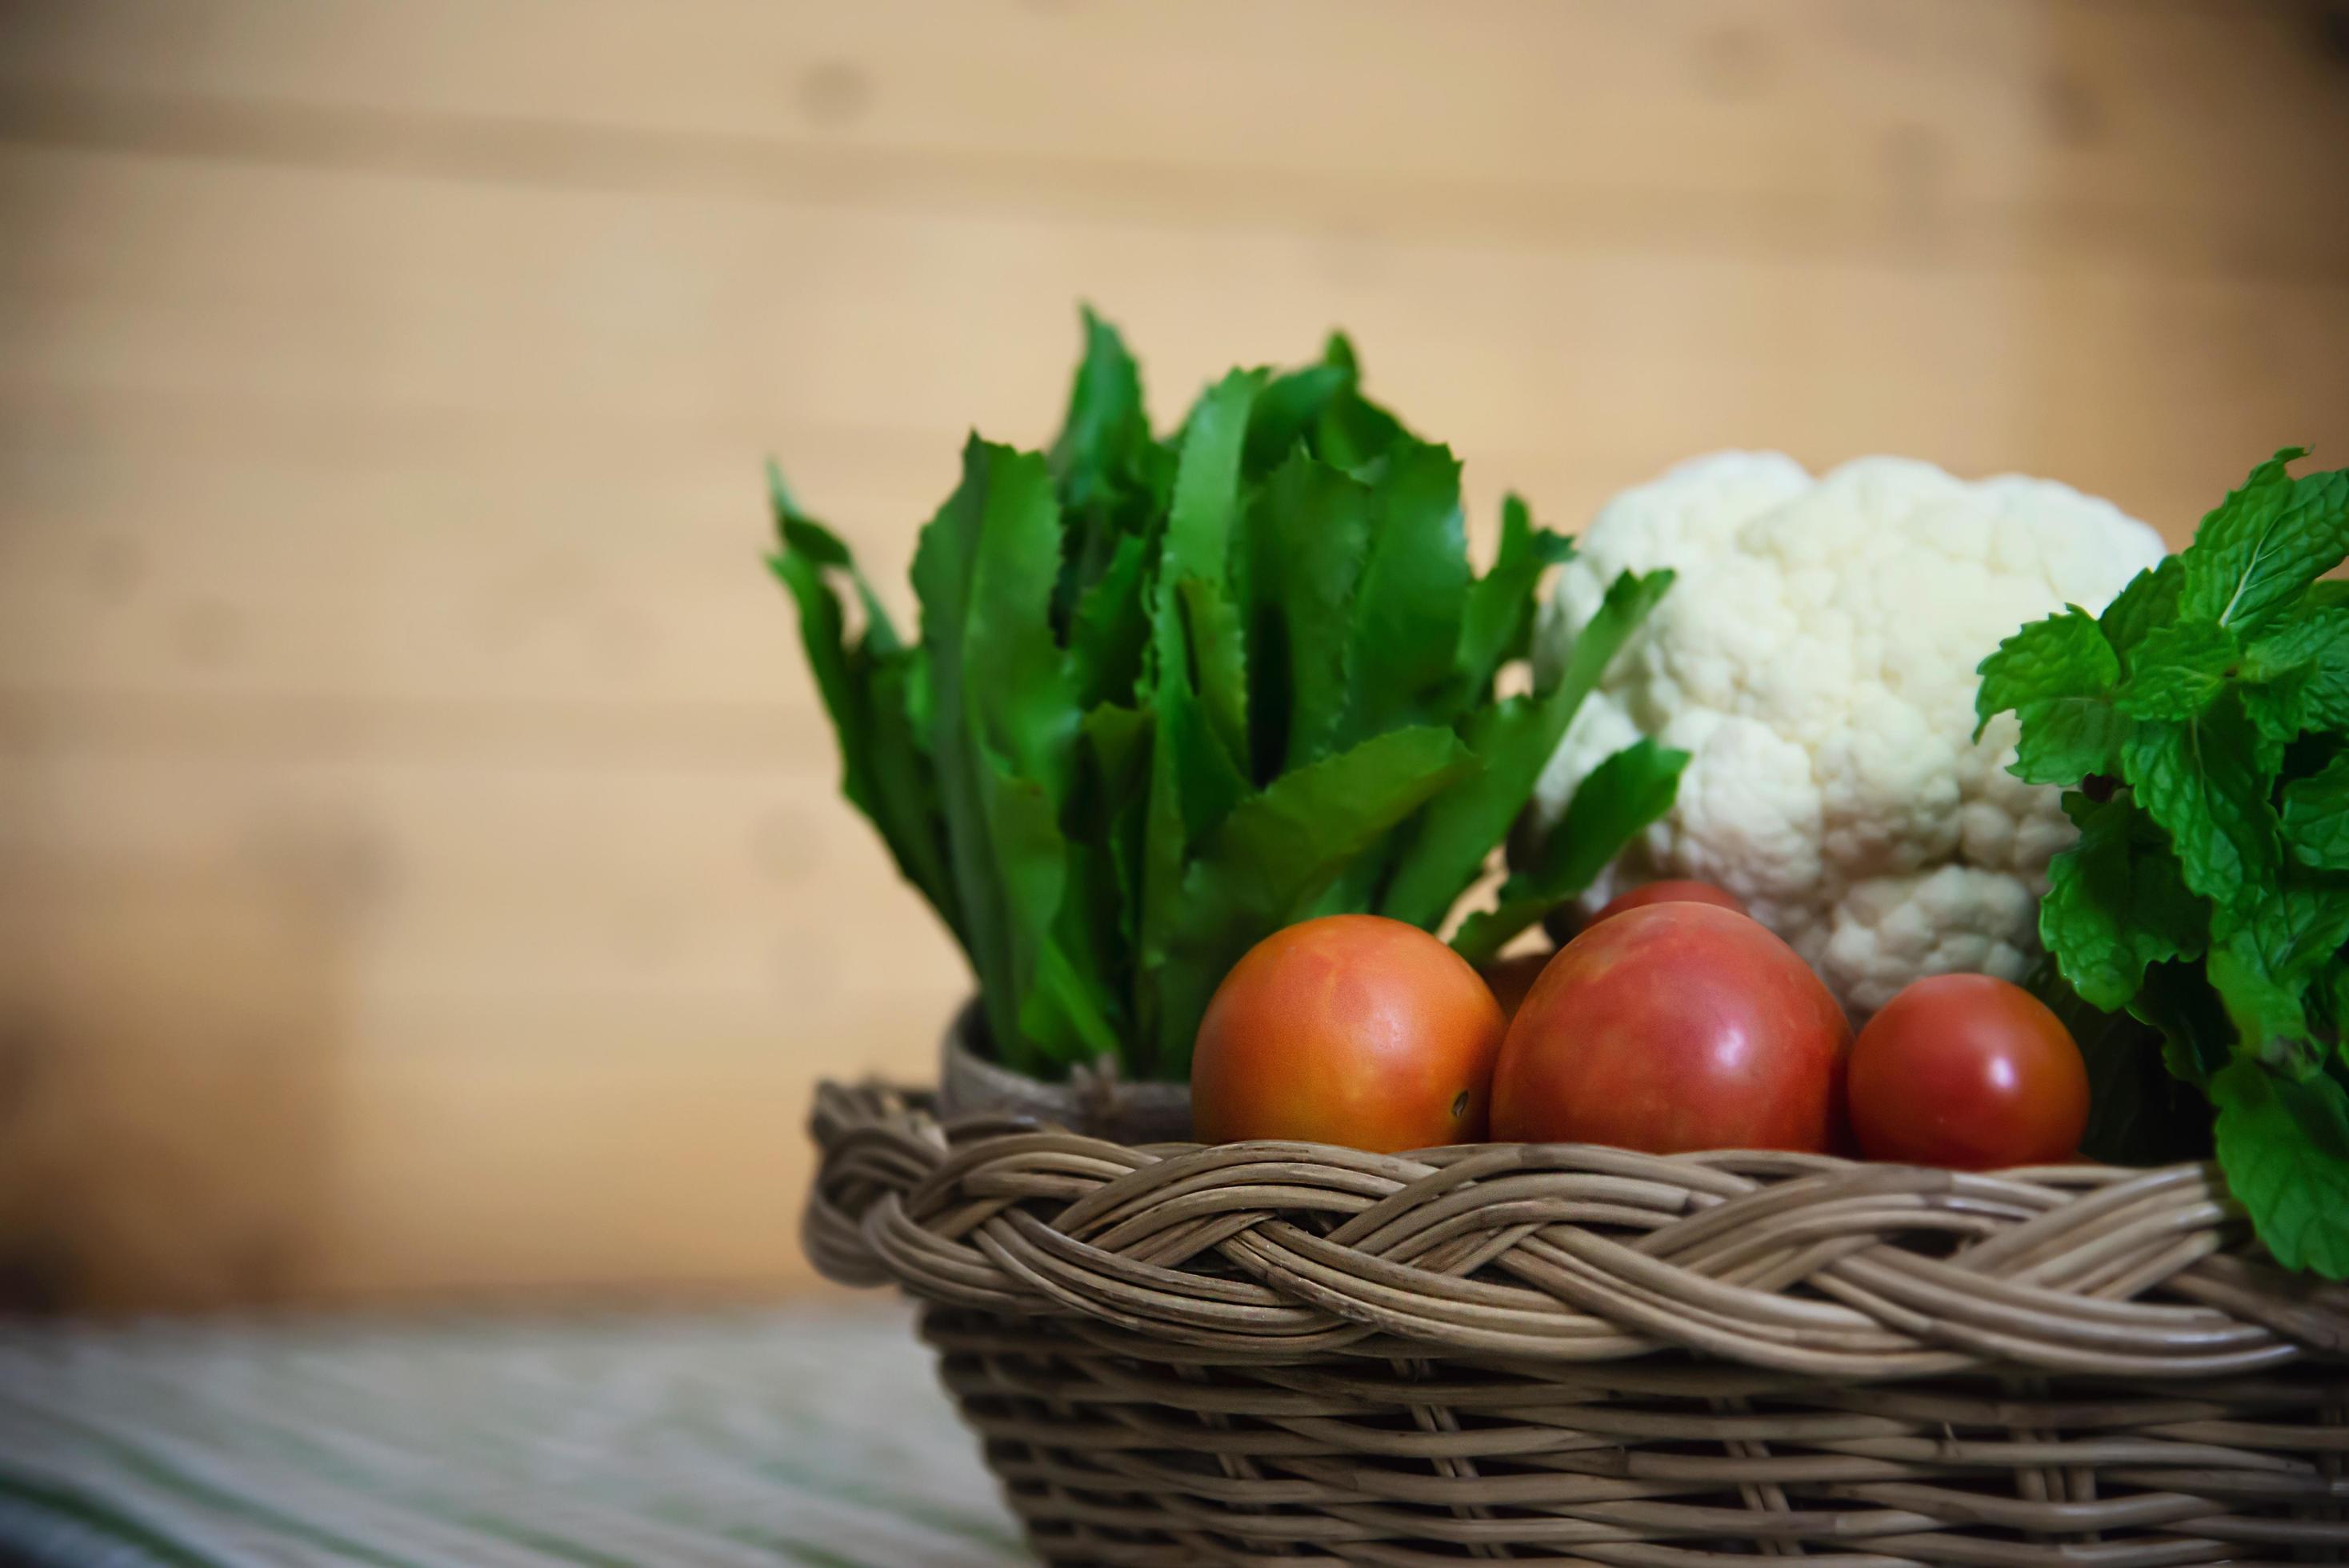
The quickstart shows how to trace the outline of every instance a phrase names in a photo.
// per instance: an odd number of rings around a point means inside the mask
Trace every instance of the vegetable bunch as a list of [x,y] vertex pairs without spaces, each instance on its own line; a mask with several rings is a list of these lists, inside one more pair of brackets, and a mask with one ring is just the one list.
[[2078,1029],[2096,1081],[2088,1151],[2154,1159],[2191,1152],[2199,1129],[2176,1116],[2175,1096],[2149,1070],[2155,1035],[2167,1073],[2201,1094],[2215,1111],[2215,1153],[2268,1249],[2285,1265],[2349,1278],[2349,583],[2319,580],[2349,555],[2349,470],[2291,476],[2297,448],[2277,453],[2202,521],[2191,547],[2137,576],[2098,617],[2076,608],[2023,627],[1981,665],[1978,716],[2016,710],[2022,726],[2013,772],[2029,782],[2059,785],[2080,839],[2052,862],[2040,930],[2064,983],[2088,1006],[2133,1019],[2148,1032],[2133,1056],[2120,1030]]
[[[798,604],[803,645],[842,746],[844,789],[968,954],[998,1057],[1031,1073],[1110,1055],[1132,1077],[1182,1077],[1206,1000],[1230,966],[1264,935],[1309,914],[1371,911],[1433,930],[1477,877],[1523,806],[1583,697],[1670,583],[1670,573],[1623,573],[1563,668],[1526,694],[1500,696],[1495,677],[1525,653],[1541,576],[1571,548],[1508,498],[1496,560],[1476,576],[1466,553],[1456,459],[1362,396],[1350,345],[1333,335],[1320,362],[1287,374],[1237,369],[1206,390],[1170,438],[1152,433],[1137,367],[1115,330],[1086,313],[1084,349],[1061,432],[1045,453],[969,440],[958,486],[923,531],[912,570],[922,634],[904,640],[839,540],[771,485],[781,547],[771,562]],[[1463,951],[1484,955],[1589,882],[1629,838],[1668,808],[1684,755],[1643,740],[1592,774],[1547,847],[1460,935]],[[862,633],[850,636],[841,583],[861,601]]]

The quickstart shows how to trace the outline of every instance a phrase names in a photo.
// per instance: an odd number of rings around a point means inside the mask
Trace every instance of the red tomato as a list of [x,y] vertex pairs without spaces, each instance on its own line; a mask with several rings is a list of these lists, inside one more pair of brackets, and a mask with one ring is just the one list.
[[1747,912],[1740,898],[1711,883],[1693,880],[1668,880],[1646,883],[1619,894],[1599,910],[1589,923],[1593,925],[1630,909],[1663,903],[1694,903],[1713,905],[1743,914]]
[[1503,1140],[1596,1142],[1661,1153],[1729,1148],[1825,1151],[1835,1130],[1842,1063],[1850,1043],[1849,1026],[1831,992],[1783,941],[1744,915],[1702,903],[1665,903],[1637,908],[1588,929],[1557,954],[1519,1010],[1502,1050],[1493,1087],[1493,1133]]
[[1476,970],[1436,937],[1404,923],[1367,914],[1324,916],[1281,930],[1257,944],[1230,972],[1211,1000],[1198,1033],[1192,1066],[1194,1132],[1203,1142],[1273,1139],[1319,1141],[1385,1153],[1483,1139],[1492,1069],[1506,1026],[1500,1006]]
[[1555,954],[1553,949],[1523,954],[1492,962],[1481,971],[1506,1018],[1513,1019],[1532,987]]
[[2087,1074],[2077,1047],[2055,1014],[2019,986],[1988,975],[1952,974],[1921,979],[1905,987],[1862,1028],[1847,1068],[1850,1116],[1859,1148],[1868,1159],[1970,1170],[2067,1161],[2075,1157],[2090,1108]]

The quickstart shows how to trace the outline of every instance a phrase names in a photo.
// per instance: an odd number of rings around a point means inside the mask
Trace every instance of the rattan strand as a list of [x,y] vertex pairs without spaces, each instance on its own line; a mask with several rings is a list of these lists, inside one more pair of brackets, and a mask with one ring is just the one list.
[[803,1231],[809,1254],[834,1280],[900,1286],[926,1304],[923,1332],[1040,1555],[1065,1563],[1557,1562],[1669,1568],[1760,1553],[1820,1563],[2107,1564],[2342,1560],[2349,1535],[2349,1290],[2291,1277],[2265,1264],[2209,1169],[2070,1167],[1973,1175],[1755,1152],[1659,1157],[1584,1146],[1478,1145],[1393,1157],[1303,1144],[1123,1146],[999,1115],[938,1121],[923,1095],[825,1086],[814,1117],[823,1157]]

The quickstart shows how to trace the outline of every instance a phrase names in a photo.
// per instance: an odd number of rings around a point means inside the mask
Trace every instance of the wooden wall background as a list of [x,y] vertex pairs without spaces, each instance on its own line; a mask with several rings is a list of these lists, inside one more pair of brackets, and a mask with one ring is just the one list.
[[963,980],[956,957],[844,808],[783,603],[758,567],[765,453],[894,581],[970,426],[1032,440],[1056,418],[1083,296],[1127,325],[1166,412],[1226,364],[1305,356],[1332,323],[1356,333],[1377,388],[1463,451],[1482,521],[1506,485],[1561,523],[1678,457],[1729,443],[1782,447],[1817,465],[1878,449],[2055,474],[2114,497],[2177,537],[2251,461],[2289,438],[2349,457],[2349,26],[2337,7],[2239,0],[1461,0],[1457,3],[780,0],[5,0],[0,36],[0,1295],[106,1305],[599,1288],[761,1290],[804,1282],[792,1240],[807,1085],[817,1073],[918,1072]]

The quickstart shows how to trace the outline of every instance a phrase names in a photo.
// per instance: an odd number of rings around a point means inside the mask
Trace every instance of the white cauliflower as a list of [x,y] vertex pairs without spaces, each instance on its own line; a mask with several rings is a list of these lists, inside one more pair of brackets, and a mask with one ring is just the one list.
[[2013,715],[2002,715],[1973,743],[1975,666],[2005,635],[2070,602],[2095,611],[2164,552],[2159,536],[2114,506],[2054,482],[2009,475],[1968,484],[1925,462],[1889,458],[1858,459],[1816,480],[1784,455],[1728,452],[1695,459],[1609,501],[1580,541],[1537,629],[1536,658],[1545,672],[1557,670],[1618,573],[1673,567],[1678,580],[1578,714],[1537,789],[1534,829],[1545,832],[1592,767],[1643,733],[1692,753],[1672,811],[1631,845],[1587,897],[1587,911],[1627,886],[1662,877],[1695,877],[1730,889],[1821,974],[1858,1021],[1924,975],[1972,970],[2019,979],[2036,952],[2036,908],[2050,858],[2074,836],[2053,789],[2027,786],[2005,771],[2018,731]]

